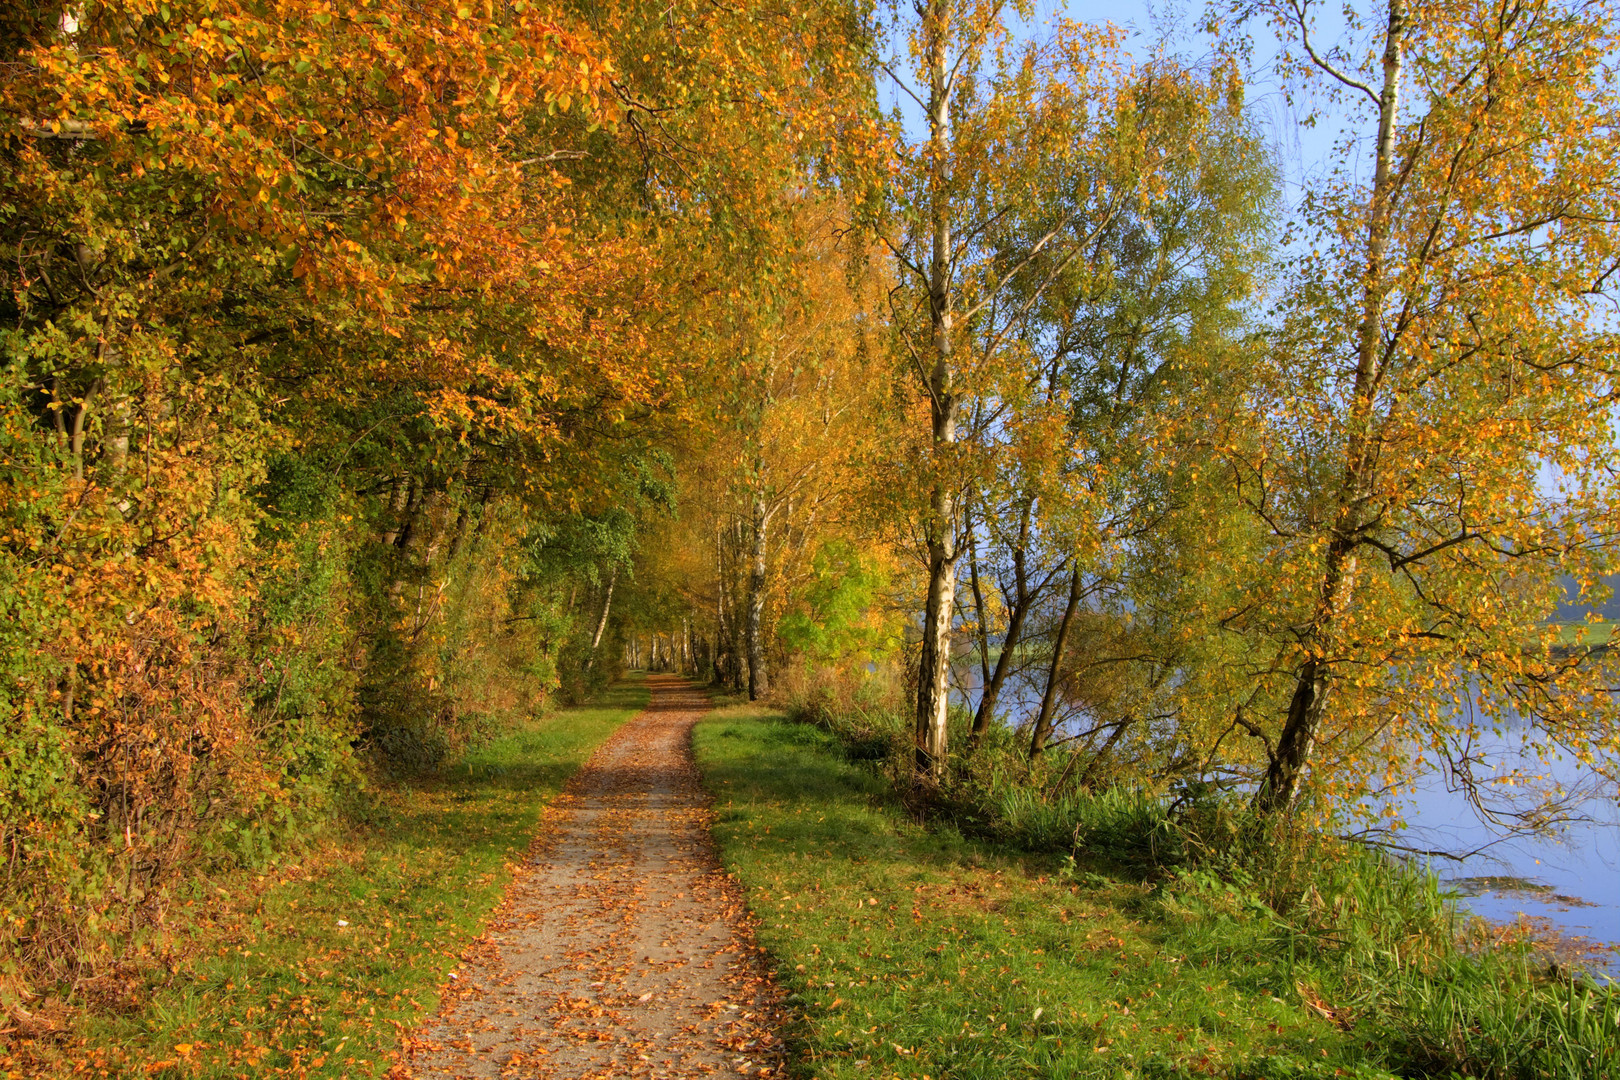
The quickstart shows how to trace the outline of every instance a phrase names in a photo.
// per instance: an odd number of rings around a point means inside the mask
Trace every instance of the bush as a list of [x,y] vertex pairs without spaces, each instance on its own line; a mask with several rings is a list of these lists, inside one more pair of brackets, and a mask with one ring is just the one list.
[[161,926],[167,897],[176,884],[223,866],[261,866],[319,825],[360,778],[353,761],[353,672],[340,661],[351,645],[345,553],[337,498],[329,483],[289,459],[267,465],[249,445],[217,436],[224,418],[251,434],[258,422],[249,408],[221,418],[219,387],[175,377],[148,391],[165,402],[148,435],[140,476],[104,458],[87,470],[29,414],[25,387],[8,381],[0,391],[0,585],[0,858],[0,1007],[14,1009],[43,984],[79,978],[144,949]]

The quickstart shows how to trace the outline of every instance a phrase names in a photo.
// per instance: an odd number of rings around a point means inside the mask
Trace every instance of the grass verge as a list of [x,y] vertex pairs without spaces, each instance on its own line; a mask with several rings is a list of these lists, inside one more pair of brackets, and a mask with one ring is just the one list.
[[[760,934],[800,1012],[794,1031],[804,1075],[826,1078],[1223,1077],[1264,1080],[1341,1077],[1376,1080],[1397,1076],[1609,1077],[1620,1034],[1565,1032],[1560,1025],[1620,1023],[1614,997],[1593,1001],[1587,984],[1542,990],[1522,975],[1456,958],[1407,936],[1367,937],[1350,910],[1418,900],[1345,894],[1324,898],[1344,932],[1311,937],[1281,920],[1249,891],[1200,870],[1149,884],[1138,876],[1036,854],[1014,856],[944,825],[925,830],[899,814],[885,779],[857,762],[831,733],[741,706],[716,712],[696,733],[699,762],[717,799],[716,837],[725,863],[746,883]],[[1388,965],[1375,954],[1406,952]]]
[[390,791],[379,799],[373,816],[282,872],[260,877],[237,875],[211,883],[180,904],[186,924],[173,935],[183,946],[165,974],[133,981],[112,999],[80,1003],[69,1031],[16,1046],[0,1064],[18,1075],[153,1076],[179,1078],[270,1077],[377,1077],[390,1070],[401,1035],[436,1009],[445,978],[503,894],[517,859],[531,842],[543,808],[599,745],[648,701],[645,685],[634,681],[609,690],[590,706],[567,709],[494,740],[435,777]]

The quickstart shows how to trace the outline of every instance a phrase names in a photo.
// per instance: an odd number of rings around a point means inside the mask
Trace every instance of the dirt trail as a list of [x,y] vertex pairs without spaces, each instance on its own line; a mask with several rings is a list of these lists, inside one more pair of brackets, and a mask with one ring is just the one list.
[[411,1040],[410,1073],[418,1078],[504,1077],[543,1078],[617,1077],[682,1078],[717,1074],[770,1076],[782,1069],[780,1043],[769,1031],[777,1000],[749,931],[739,889],[720,872],[708,831],[708,799],[699,782],[690,749],[692,724],[709,708],[703,696],[679,678],[654,675],[650,707],[623,727],[596,753],[547,812],[538,842],[483,939],[467,952],[438,1015]]

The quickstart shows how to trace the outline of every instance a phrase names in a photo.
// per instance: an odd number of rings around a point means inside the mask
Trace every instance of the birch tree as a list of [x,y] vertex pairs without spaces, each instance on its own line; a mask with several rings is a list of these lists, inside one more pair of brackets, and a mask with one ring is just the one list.
[[[916,138],[896,135],[894,208],[881,233],[903,280],[890,296],[904,361],[919,395],[926,435],[917,462],[917,532],[927,580],[915,716],[915,772],[920,778],[938,779],[946,762],[949,673],[966,486],[983,458],[975,453],[976,435],[963,425],[977,402],[998,396],[997,387],[1023,387],[1014,331],[1055,274],[1084,251],[1133,192],[1109,179],[1133,174],[1116,162],[1135,157],[1138,147],[1120,118],[1122,76],[1116,31],[1060,23],[1046,42],[1019,46],[1007,35],[1008,3],[929,0],[904,12],[906,56],[883,64],[884,73],[923,117]],[[1056,185],[1066,198],[1062,212],[1050,218],[1045,185]],[[995,409],[977,415],[994,423]]]
[[1618,745],[1607,657],[1556,648],[1547,623],[1564,573],[1591,589],[1612,562],[1615,386],[1614,273],[1620,266],[1620,141],[1615,130],[1615,7],[1603,2],[1434,3],[1400,0],[1349,10],[1345,39],[1326,44],[1309,0],[1283,0],[1260,9],[1293,45],[1284,62],[1294,92],[1326,91],[1350,117],[1332,178],[1309,193],[1294,233],[1298,247],[1258,405],[1268,436],[1253,451],[1228,455],[1233,483],[1273,544],[1241,604],[1222,614],[1223,632],[1259,635],[1270,654],[1233,716],[1265,757],[1254,805],[1274,814],[1298,803],[1309,771],[1321,779],[1315,791],[1347,800],[1407,772],[1415,755],[1470,771],[1470,748],[1483,723],[1499,725],[1515,712],[1536,722],[1542,747],[1599,759]]

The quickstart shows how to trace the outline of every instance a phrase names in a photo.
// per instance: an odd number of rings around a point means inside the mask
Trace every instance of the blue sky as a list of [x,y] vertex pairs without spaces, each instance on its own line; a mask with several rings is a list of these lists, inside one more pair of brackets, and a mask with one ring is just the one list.
[[[1347,123],[1366,131],[1372,119],[1369,109],[1351,102],[1335,103],[1323,97],[1313,103],[1322,113],[1314,127],[1301,124],[1301,113],[1287,106],[1272,68],[1279,46],[1265,25],[1253,26],[1256,39],[1247,100],[1251,109],[1270,137],[1284,176],[1286,200],[1291,206],[1312,177],[1321,175],[1332,159],[1334,143],[1343,137]],[[1036,35],[1056,19],[1066,17],[1086,22],[1112,22],[1129,30],[1132,52],[1147,53],[1165,36],[1173,43],[1172,51],[1191,61],[1210,54],[1211,42],[1196,29],[1205,8],[1200,0],[1036,0],[1034,17],[1021,32]],[[1343,30],[1337,12],[1324,6],[1319,15],[1318,45],[1333,44]],[[900,104],[909,122],[920,121],[920,110],[891,85],[879,87],[886,105]]]

